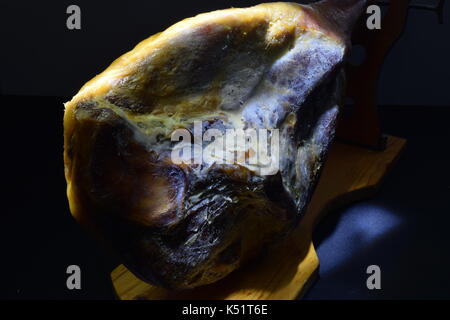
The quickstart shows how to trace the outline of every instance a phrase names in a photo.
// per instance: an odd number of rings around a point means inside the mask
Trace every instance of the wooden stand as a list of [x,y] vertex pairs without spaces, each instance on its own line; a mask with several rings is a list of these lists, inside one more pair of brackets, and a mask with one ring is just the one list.
[[320,180],[306,213],[301,222],[288,239],[270,249],[264,256],[239,269],[220,281],[214,284],[190,290],[176,291],[170,291],[152,286],[138,279],[122,265],[116,268],[111,275],[114,287],[118,298],[125,300],[140,299],[218,299],[255,300],[278,299],[295,299],[301,297],[311,284],[318,272],[319,261],[312,242],[312,234],[315,226],[324,214],[341,206],[370,197],[375,193],[383,178],[397,158],[404,146],[406,141],[400,138],[389,136],[387,140],[386,148],[380,152],[339,142],[335,142],[331,149]]

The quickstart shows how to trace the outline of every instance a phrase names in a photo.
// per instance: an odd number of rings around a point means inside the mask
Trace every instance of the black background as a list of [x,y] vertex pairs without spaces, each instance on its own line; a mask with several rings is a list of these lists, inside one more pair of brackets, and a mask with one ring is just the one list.
[[[108,274],[119,262],[103,250],[78,225],[70,216],[66,197],[62,157],[63,148],[62,103],[69,100],[85,82],[104,69],[116,58],[150,35],[160,31],[183,18],[214,9],[254,4],[260,1],[130,1],[124,2],[98,1],[19,2],[1,2],[1,22],[2,48],[1,53],[2,157],[2,218],[0,224],[0,298],[15,299],[114,299]],[[435,16],[430,12],[411,11],[405,34],[386,60],[380,80],[379,96],[384,132],[408,138],[408,147],[376,197],[332,213],[319,227],[315,235],[315,242],[321,262],[321,277],[307,295],[306,299],[365,299],[450,298],[449,224],[450,220],[449,131],[450,101],[448,72],[450,52],[449,8],[447,4],[445,25],[439,25]],[[366,266],[376,264],[382,268],[382,291],[368,291],[365,285]],[[82,272],[82,291],[69,291],[66,287],[66,267],[72,264],[80,265]],[[66,29],[66,7],[71,4],[80,5],[82,13],[82,30],[72,31]]]
[[[263,1],[233,0],[149,1],[143,0],[111,1],[102,0],[92,1],[82,0],[72,1],[4,1],[0,3],[2,47],[0,63],[1,67],[1,89],[4,94],[57,96],[72,97],[84,83],[103,70],[115,59],[149,36],[161,31],[180,20],[200,13],[222,8],[246,6],[256,4]],[[408,21],[403,37],[395,46],[387,59],[380,78],[379,93],[380,105],[450,105],[450,96],[447,92],[448,88],[448,65],[446,61],[450,55],[450,6],[447,2],[444,15],[445,25],[438,24],[437,17],[432,11],[410,10]],[[72,4],[77,4],[81,9],[81,30],[67,30],[66,25],[66,8]],[[434,3],[438,0],[414,0],[415,3]]]

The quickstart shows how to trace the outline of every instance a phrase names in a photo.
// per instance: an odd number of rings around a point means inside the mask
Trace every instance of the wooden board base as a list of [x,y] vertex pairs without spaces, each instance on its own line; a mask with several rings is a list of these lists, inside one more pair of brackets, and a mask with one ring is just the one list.
[[122,265],[116,268],[111,275],[114,287],[118,298],[126,300],[137,299],[231,299],[241,300],[294,299],[302,296],[308,288],[318,271],[319,261],[312,242],[312,234],[315,226],[324,214],[339,207],[371,196],[375,193],[383,178],[397,158],[404,146],[406,141],[400,138],[388,136],[387,141],[387,148],[383,151],[375,151],[339,142],[335,142],[331,149],[320,180],[306,213],[299,225],[288,239],[268,250],[263,256],[241,268],[220,281],[210,285],[190,290],[176,291],[170,291],[152,286],[138,279]]

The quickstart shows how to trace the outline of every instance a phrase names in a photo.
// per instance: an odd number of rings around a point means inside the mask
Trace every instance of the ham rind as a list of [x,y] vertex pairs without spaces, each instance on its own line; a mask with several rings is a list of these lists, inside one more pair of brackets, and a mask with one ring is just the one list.
[[[72,100],[65,104],[64,130],[65,134],[64,162],[70,208],[73,216],[119,254],[126,266],[144,281],[167,288],[190,288],[218,281],[261,252],[265,247],[283,239],[298,223],[304,213],[320,174],[328,148],[334,137],[335,125],[343,90],[342,65],[349,47],[350,29],[366,2],[356,0],[329,0],[310,5],[287,3],[270,3],[242,9],[238,8],[205,13],[182,21],[166,30],[143,41],[86,84]],[[174,161],[172,155],[175,145],[172,136],[175,130],[184,129],[190,134],[195,132],[196,123],[200,123],[200,133],[205,134],[209,128],[224,134],[231,129],[277,132],[279,140],[276,151],[268,154],[266,160],[278,165],[268,170],[262,162],[227,162],[215,157],[203,157],[200,163]],[[249,148],[236,145],[231,153],[250,158],[260,154]]]

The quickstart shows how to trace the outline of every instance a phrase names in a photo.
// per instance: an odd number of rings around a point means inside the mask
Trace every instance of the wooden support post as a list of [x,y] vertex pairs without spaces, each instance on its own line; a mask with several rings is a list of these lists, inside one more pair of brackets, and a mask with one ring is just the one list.
[[361,46],[365,49],[366,54],[364,62],[357,66],[347,65],[346,69],[348,85],[347,86],[347,96],[352,103],[350,105],[346,105],[342,111],[337,131],[337,138],[346,142],[368,147],[375,149],[383,149],[385,144],[382,134],[378,115],[377,92],[377,87],[379,76],[384,59],[393,45],[402,34],[406,21],[409,0],[397,0],[391,1],[387,12],[382,21],[382,25],[380,30],[369,30],[366,26],[366,20],[362,18],[353,36],[353,44]]

